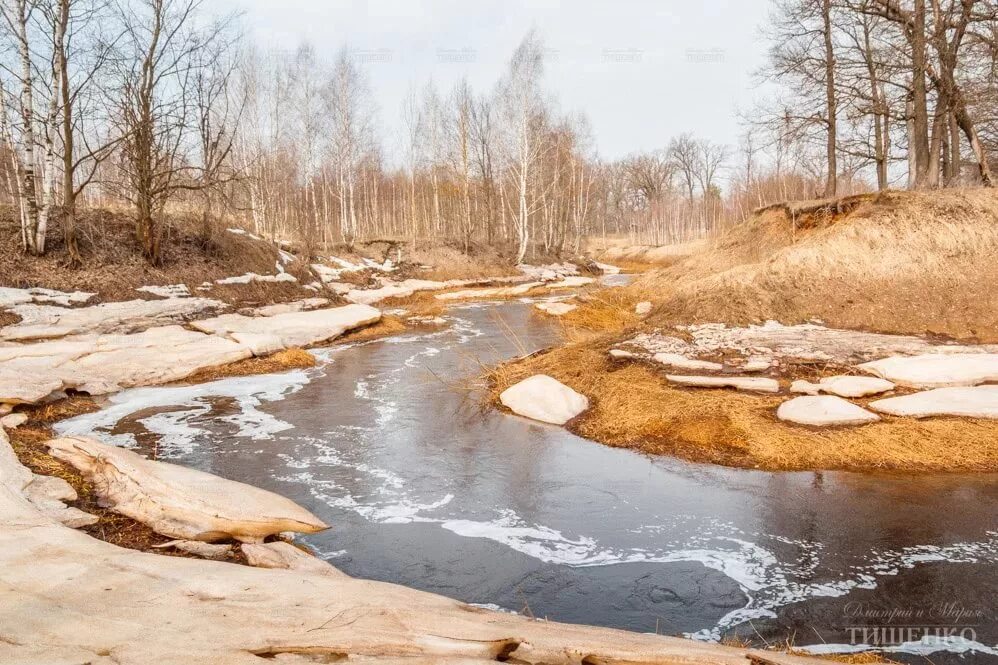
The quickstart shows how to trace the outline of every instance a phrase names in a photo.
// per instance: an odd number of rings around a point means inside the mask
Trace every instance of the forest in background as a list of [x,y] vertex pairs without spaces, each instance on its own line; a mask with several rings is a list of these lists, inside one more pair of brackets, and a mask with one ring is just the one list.
[[[307,43],[290,52],[266,51],[244,37],[239,15],[215,16],[205,0],[0,0],[0,202],[10,203],[19,220],[24,251],[41,255],[51,234],[58,233],[74,261],[81,261],[75,212],[79,206],[130,206],[135,212],[135,239],[150,263],[160,262],[169,210],[186,210],[201,219],[206,241],[223,222],[242,225],[266,237],[296,241],[310,255],[334,244],[388,237],[426,244],[501,245],[519,262],[532,248],[551,254],[578,252],[584,237],[614,235],[637,243],[662,244],[708,237],[744,219],[755,208],[775,202],[887,189],[992,185],[993,156],[998,148],[998,5],[992,0],[775,0],[764,30],[770,45],[767,66],[757,73],[766,101],[743,111],[744,136],[733,147],[688,133],[624,159],[603,160],[584,113],[562,110],[544,77],[545,50],[541,35],[531,30],[511,54],[506,70],[490,89],[474,90],[466,81],[442,91],[430,81],[413,88],[400,109],[376,109],[364,56],[345,47],[329,62]],[[379,135],[378,113],[399,113],[403,137]],[[677,103],[696,104],[696,90],[676,91]]]

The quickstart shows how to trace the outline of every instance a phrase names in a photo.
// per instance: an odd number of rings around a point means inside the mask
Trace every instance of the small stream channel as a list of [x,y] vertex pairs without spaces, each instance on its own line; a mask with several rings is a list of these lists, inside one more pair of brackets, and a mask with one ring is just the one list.
[[[758,644],[827,645],[829,651],[844,651],[857,642],[884,640],[869,628],[933,628],[945,639],[901,646],[886,657],[913,662],[998,662],[998,483],[984,475],[911,476],[840,473],[770,473],[688,463],[601,446],[556,428],[483,408],[478,396],[465,390],[481,365],[557,343],[557,324],[532,312],[529,302],[509,302],[453,307],[447,329],[318,350],[320,366],[312,370],[220,380],[209,384],[134,389],[112,396],[104,410],[61,423],[60,432],[93,435],[169,460],[279,492],[304,505],[333,527],[304,541],[349,575],[398,583],[475,603],[559,620],[710,639],[737,637]],[[912,643],[896,631],[887,641]]]

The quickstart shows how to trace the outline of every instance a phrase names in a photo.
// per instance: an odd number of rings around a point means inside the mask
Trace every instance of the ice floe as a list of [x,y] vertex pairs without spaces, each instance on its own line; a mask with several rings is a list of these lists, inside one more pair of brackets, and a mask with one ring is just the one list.
[[21,317],[21,322],[0,328],[0,338],[12,341],[23,341],[55,338],[88,333],[129,333],[184,320],[205,312],[224,308],[225,304],[215,300],[200,298],[120,301],[73,309],[48,305],[26,304],[14,306],[12,310]]
[[24,289],[8,287],[0,287],[0,308],[5,308],[20,304],[33,303],[43,304],[50,303],[66,307],[75,304],[82,304],[93,298],[97,294],[86,292],[65,292],[44,288],[32,288]]
[[859,376],[837,375],[835,376],[821,378],[818,383],[814,383],[802,380],[797,380],[792,383],[790,388],[791,392],[816,395],[822,392],[843,397],[855,398],[891,391],[895,385],[891,382],[880,378]]
[[936,353],[928,353],[911,356],[894,356],[866,363],[859,366],[862,370],[904,386],[919,388],[931,388],[969,386],[998,381],[998,353],[970,353],[960,354]]
[[185,284],[176,284],[172,285],[156,285],[139,287],[134,290],[147,293],[164,298],[183,298],[190,297],[190,292],[188,288]]
[[865,424],[881,420],[877,415],[840,397],[829,395],[798,397],[781,403],[777,410],[777,417],[781,420],[811,426],[836,426]]
[[879,412],[897,416],[906,416],[918,418],[934,416],[956,416],[993,419],[998,418],[998,385],[983,385],[981,386],[942,388],[874,401],[868,406]]
[[525,379],[503,391],[500,396],[500,402],[516,414],[553,424],[562,425],[583,412],[589,407],[588,397],[577,392],[548,375],[538,374]]

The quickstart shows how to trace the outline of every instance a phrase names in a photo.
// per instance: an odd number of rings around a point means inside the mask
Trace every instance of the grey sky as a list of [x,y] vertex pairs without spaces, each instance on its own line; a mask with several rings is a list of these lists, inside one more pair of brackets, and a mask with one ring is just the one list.
[[503,2],[435,0],[214,0],[211,7],[243,8],[249,32],[262,47],[292,49],[304,38],[329,59],[343,45],[357,51],[366,67],[382,125],[389,137],[397,135],[400,103],[411,85],[423,86],[431,77],[443,92],[464,74],[476,90],[490,89],[503,70],[513,49],[531,26],[538,29],[549,51],[545,85],[558,96],[562,111],[583,110],[589,117],[596,146],[603,157],[612,158],[664,146],[672,136],[688,131],[734,146],[740,136],[736,110],[749,105],[753,98],[752,72],[763,60],[765,47],[758,33],[768,11],[769,0],[655,0],[608,0],[597,2],[570,2],[566,0],[514,0]]

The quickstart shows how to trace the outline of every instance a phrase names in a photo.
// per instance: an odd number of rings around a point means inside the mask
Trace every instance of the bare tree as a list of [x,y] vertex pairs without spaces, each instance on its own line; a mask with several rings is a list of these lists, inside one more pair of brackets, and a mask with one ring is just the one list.
[[205,63],[205,52],[212,52],[229,27],[231,19],[216,20],[203,29],[197,26],[197,16],[203,0],[135,0],[127,5],[118,5],[124,37],[115,62],[120,86],[116,100],[119,133],[123,138],[120,165],[125,181],[122,192],[136,207],[136,239],[149,263],[159,264],[162,258],[163,225],[161,215],[168,200],[177,192],[183,190],[200,191],[210,184],[202,177],[206,172],[193,163],[191,138],[196,121],[192,112],[196,105],[191,94],[193,80]]
[[15,165],[21,222],[22,245],[25,251],[37,255],[44,254],[50,201],[50,190],[45,186],[45,195],[40,200],[38,182],[35,92],[35,71],[32,61],[32,48],[29,37],[29,25],[36,6],[27,0],[4,0],[0,5],[0,19],[16,45],[17,67],[9,69],[21,89],[16,111],[19,123],[8,123],[7,131]]
[[532,29],[514,51],[506,74],[500,85],[505,138],[504,143],[507,164],[516,187],[517,203],[513,217],[517,236],[516,263],[522,262],[526,254],[530,237],[530,217],[531,207],[528,201],[532,171],[542,153],[543,145],[539,138],[540,128],[544,114],[544,105],[539,84],[543,73],[543,49],[539,36]]

